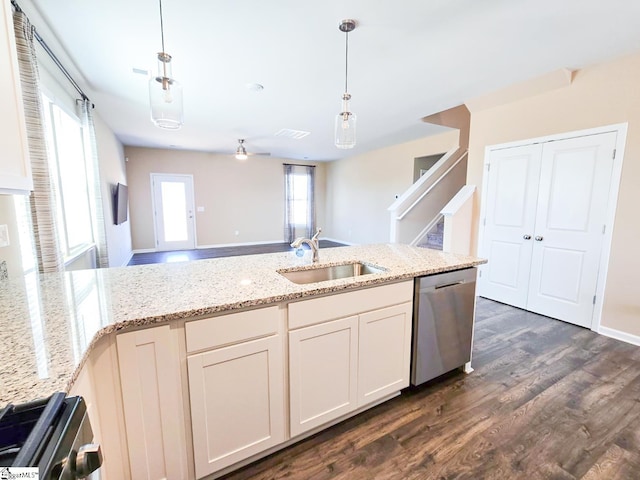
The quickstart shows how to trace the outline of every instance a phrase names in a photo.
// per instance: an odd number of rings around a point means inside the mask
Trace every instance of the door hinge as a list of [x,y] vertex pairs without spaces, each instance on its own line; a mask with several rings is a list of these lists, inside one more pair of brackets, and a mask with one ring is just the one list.
[[614,149],[613,152],[613,154],[612,158],[615,159],[616,157],[616,155],[617,149]]
[[607,224],[603,225],[602,232],[602,234],[605,234],[606,230],[606,225]]
[[490,169],[490,163],[488,163],[487,166],[487,170],[489,173]]
[[594,294],[593,299],[593,305],[595,305],[596,301],[596,297]]
[[486,216],[483,220],[483,226],[486,226]]
[[483,276],[482,275],[483,272],[481,268],[479,271],[479,278]]

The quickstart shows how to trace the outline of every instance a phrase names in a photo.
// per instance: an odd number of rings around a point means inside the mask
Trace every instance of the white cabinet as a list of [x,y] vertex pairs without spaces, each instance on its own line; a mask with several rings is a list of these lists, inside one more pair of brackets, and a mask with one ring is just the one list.
[[412,316],[412,302],[398,305],[361,314],[359,318],[358,387],[358,407],[371,403],[408,386],[410,378],[410,359]]
[[26,192],[32,189],[32,184],[22,97],[16,51],[12,15],[12,9],[9,0],[0,0],[0,66],[0,103],[2,107],[2,114],[0,118],[0,152],[2,152],[2,159],[0,163],[0,193],[11,193]]
[[282,336],[278,334],[278,329],[280,314],[277,306],[265,308],[186,323],[187,358],[196,478],[201,478],[283,442],[285,438],[284,373]]
[[328,422],[350,412],[357,407],[358,330],[358,316],[352,316],[337,320],[292,331],[289,335],[289,364],[291,397],[290,402],[290,432],[292,437]]
[[409,385],[413,280],[410,281],[317,298],[289,304],[289,319],[290,425],[291,438],[343,416],[361,407],[394,394]]
[[179,359],[176,345],[172,338],[169,325],[124,333],[117,336],[118,359],[127,439],[130,461],[131,479],[175,479],[187,477],[185,436],[183,418],[182,388],[179,371]]

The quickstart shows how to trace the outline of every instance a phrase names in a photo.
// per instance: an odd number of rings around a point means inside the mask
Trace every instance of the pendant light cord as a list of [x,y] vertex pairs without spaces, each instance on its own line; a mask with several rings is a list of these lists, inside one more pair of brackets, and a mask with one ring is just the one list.
[[345,47],[345,93],[348,93],[348,41],[349,33],[347,30],[346,34]]
[[162,4],[162,0],[159,0],[160,19],[161,31],[161,32],[162,52],[165,53],[164,35],[163,26],[163,19]]

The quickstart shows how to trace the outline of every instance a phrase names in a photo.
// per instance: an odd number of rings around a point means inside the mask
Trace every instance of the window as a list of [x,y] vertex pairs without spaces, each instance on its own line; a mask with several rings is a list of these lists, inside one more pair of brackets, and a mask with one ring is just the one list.
[[63,256],[66,261],[85,250],[94,244],[94,239],[91,214],[91,202],[88,186],[90,181],[85,154],[84,135],[82,124],[78,118],[70,114],[43,94],[44,126],[48,149],[51,175],[57,197],[56,207],[59,229],[58,233]]
[[297,227],[305,227],[308,222],[308,204],[309,200],[308,179],[306,174],[301,174],[297,173],[292,175],[292,183],[293,189],[291,198],[292,210],[292,223]]
[[302,235],[310,238],[313,234],[315,226],[315,205],[314,194],[315,168],[312,166],[307,166],[284,164],[285,180],[285,240],[290,243],[297,236]]

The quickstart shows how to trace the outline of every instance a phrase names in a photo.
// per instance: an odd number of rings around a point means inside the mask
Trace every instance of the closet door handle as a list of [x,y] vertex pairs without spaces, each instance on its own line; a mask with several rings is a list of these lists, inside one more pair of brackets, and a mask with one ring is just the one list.
[[531,235],[525,234],[524,236],[523,234],[523,239],[528,240],[532,239],[531,238]]
[[541,241],[543,240],[543,236],[535,236],[535,240],[537,241]]

